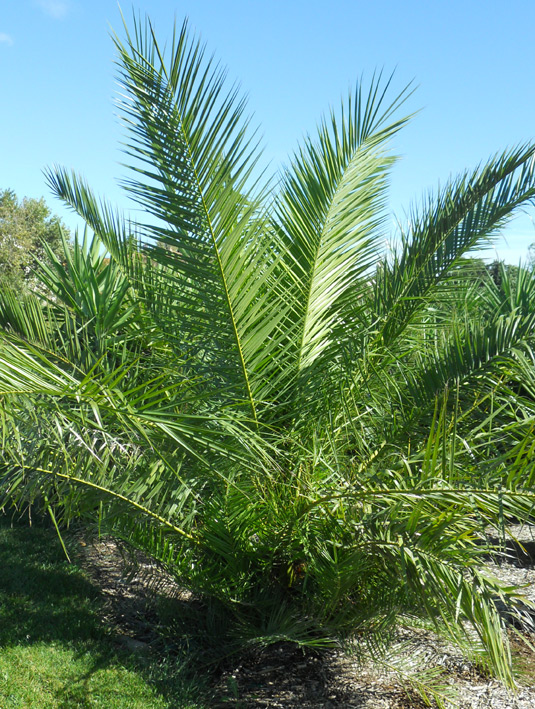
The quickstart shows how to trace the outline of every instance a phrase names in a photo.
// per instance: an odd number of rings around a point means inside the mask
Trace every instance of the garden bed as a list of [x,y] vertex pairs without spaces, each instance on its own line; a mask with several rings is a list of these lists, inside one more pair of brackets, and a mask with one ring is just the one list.
[[[437,674],[437,685],[443,685],[446,693],[456,690],[461,709],[532,709],[535,704],[535,660],[535,653],[511,631],[512,645],[517,667],[524,671],[517,694],[513,697],[496,681],[486,676],[454,649],[439,641],[431,631],[410,631],[400,632],[399,642],[383,666],[369,661],[363,663],[342,650],[327,650],[320,653],[304,652],[293,645],[283,643],[227,663],[215,677],[211,706],[223,708],[228,706],[268,708],[291,707],[309,708],[416,709],[425,705],[416,692],[418,680]],[[132,567],[115,541],[107,539],[88,543],[81,541],[79,559],[104,595],[107,621],[117,629],[116,642],[136,653],[157,650],[161,641],[155,630],[158,621],[155,606],[157,597],[175,598],[186,604],[190,601],[167,575],[145,558],[139,557],[137,570]],[[525,586],[524,596],[535,603],[535,567],[532,556],[535,550],[535,527],[515,527],[510,530],[517,541],[508,543],[508,560],[502,563],[488,562],[489,571],[507,584]],[[530,632],[523,635],[530,641]]]

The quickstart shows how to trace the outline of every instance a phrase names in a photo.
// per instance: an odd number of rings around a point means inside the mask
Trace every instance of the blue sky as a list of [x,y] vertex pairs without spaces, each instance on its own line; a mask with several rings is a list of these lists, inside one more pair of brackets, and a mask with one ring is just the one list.
[[[394,86],[400,90],[412,79],[418,88],[407,104],[407,110],[420,112],[396,139],[393,150],[402,157],[392,174],[392,209],[400,219],[410,205],[451,176],[512,145],[535,139],[535,79],[532,60],[535,7],[534,0],[433,0],[377,0],[373,3],[356,0],[187,0],[183,1],[149,0],[132,5],[120,3],[128,19],[133,9],[151,15],[162,43],[170,34],[175,16],[180,23],[185,16],[249,96],[249,108],[264,137],[265,155],[275,173],[305,133],[313,133],[321,114],[341,99],[360,76],[370,77],[374,70],[395,71]],[[111,28],[122,36],[122,20],[115,0],[2,0],[0,11],[0,188],[11,187],[20,196],[45,197],[51,208],[73,227],[75,220],[49,192],[41,171],[54,163],[74,168],[85,176],[94,189],[125,209],[130,206],[115,182],[124,173],[120,143],[123,135],[114,104],[117,89]],[[497,246],[498,256],[514,263],[526,257],[529,244],[535,242],[535,207],[512,223]]]

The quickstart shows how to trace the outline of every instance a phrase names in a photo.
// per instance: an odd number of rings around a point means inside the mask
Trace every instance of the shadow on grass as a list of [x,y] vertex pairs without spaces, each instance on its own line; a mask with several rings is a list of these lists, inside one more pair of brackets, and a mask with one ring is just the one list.
[[91,679],[100,671],[108,669],[113,660],[107,653],[94,658],[88,670],[77,677],[75,683],[69,683],[65,689],[58,693],[57,700],[57,709],[72,709],[73,706],[79,709],[86,709],[94,706],[91,690],[89,686]]
[[198,702],[204,692],[201,681],[184,672],[185,663],[161,654],[139,655],[119,649],[113,639],[113,628],[105,628],[99,615],[101,604],[99,589],[86,577],[81,569],[67,561],[54,529],[18,523],[12,524],[10,519],[0,514],[0,648],[29,649],[50,645],[50,653],[68,650],[77,669],[72,671],[62,687],[57,689],[55,706],[59,709],[95,706],[91,699],[92,681],[97,673],[109,675],[111,697],[121,693],[119,678],[132,672],[150,686],[159,698],[157,705],[170,707],[201,706]]
[[19,525],[11,527],[4,519],[0,524],[0,619],[0,645],[28,644],[34,642],[82,642],[105,638],[105,631],[99,622],[97,614],[99,592],[76,566],[69,564],[53,531]]

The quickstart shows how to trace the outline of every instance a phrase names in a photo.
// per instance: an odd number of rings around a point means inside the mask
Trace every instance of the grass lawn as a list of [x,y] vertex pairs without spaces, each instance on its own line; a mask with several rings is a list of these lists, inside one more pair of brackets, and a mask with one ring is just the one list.
[[7,517],[0,515],[0,708],[7,709],[13,707],[43,709],[69,709],[74,708],[131,709],[198,708],[207,706],[202,702],[203,688],[198,681],[187,679],[177,660],[136,655],[119,649],[113,639],[111,628],[106,628],[99,617],[100,603],[98,590],[76,564],[69,564],[53,529],[11,523]]

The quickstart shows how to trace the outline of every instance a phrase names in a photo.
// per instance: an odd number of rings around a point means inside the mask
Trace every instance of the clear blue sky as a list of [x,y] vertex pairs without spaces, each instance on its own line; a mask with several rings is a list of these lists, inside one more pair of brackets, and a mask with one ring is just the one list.
[[[121,4],[128,19],[133,8],[151,17],[162,40],[170,35],[175,16],[180,23],[185,15],[248,95],[250,109],[264,136],[265,154],[275,172],[305,133],[313,131],[322,113],[339,100],[362,74],[369,78],[375,69],[396,70],[395,86],[400,89],[413,78],[418,88],[407,105],[408,111],[422,110],[397,138],[393,150],[403,158],[393,172],[391,209],[402,218],[407,207],[424,193],[467,167],[473,167],[505,147],[535,139],[535,77],[533,66],[535,0],[376,0],[370,3],[359,0],[149,0],[135,4]],[[115,82],[114,51],[109,28],[122,35],[121,15],[115,0],[0,0],[0,188],[11,187],[20,196],[45,197],[51,208],[73,226],[74,218],[49,193],[41,170],[55,163],[74,168],[85,176],[94,189],[125,209],[129,205],[115,183],[124,172],[119,143],[123,134],[114,108]],[[506,243],[498,242],[498,256],[514,263],[526,257],[528,245],[535,241],[534,207],[506,230]]]

